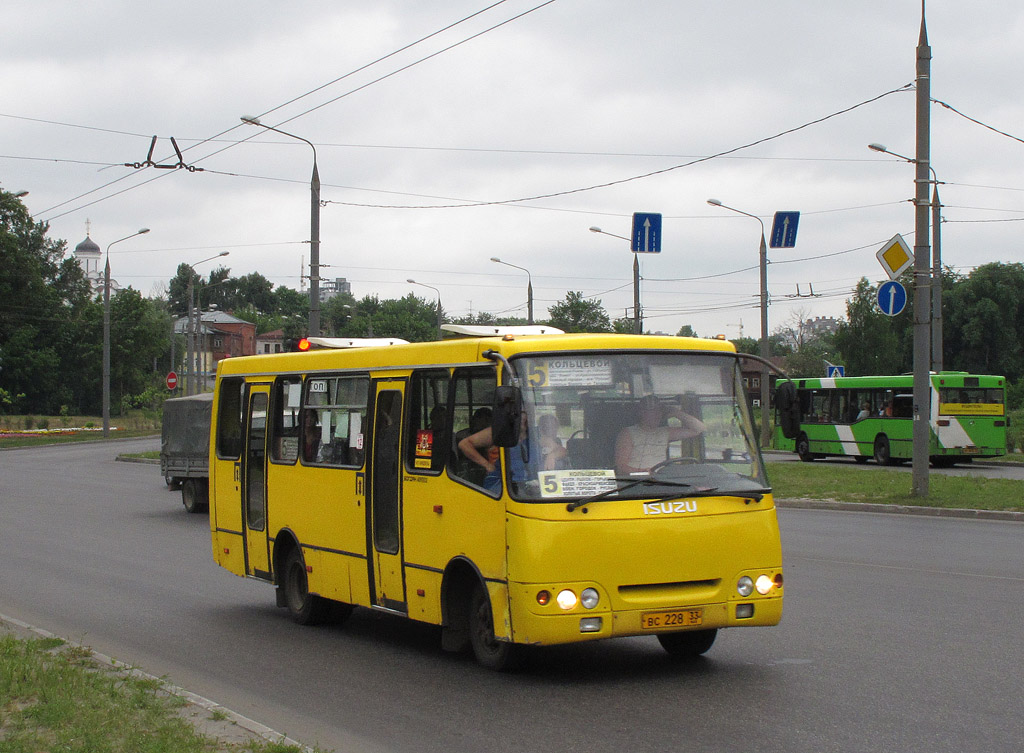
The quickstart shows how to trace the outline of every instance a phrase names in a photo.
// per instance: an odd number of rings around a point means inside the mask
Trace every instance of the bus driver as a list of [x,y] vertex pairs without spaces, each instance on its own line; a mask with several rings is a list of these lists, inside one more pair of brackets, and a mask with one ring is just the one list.
[[[669,442],[698,436],[706,430],[703,422],[687,414],[677,407],[669,407],[661,403],[655,395],[647,395],[640,399],[638,406],[639,415],[637,424],[624,428],[617,437],[615,452],[616,472],[620,475],[649,472],[651,468],[667,459]],[[680,426],[664,426],[665,417],[676,417],[680,422]]]

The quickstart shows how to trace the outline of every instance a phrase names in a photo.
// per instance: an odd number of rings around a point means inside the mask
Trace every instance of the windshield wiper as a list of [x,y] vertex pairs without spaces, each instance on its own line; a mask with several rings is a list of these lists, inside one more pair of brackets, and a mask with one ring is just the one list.
[[615,478],[616,482],[627,481],[623,486],[616,486],[616,488],[607,490],[587,498],[568,503],[566,507],[567,511],[571,512],[590,503],[600,501],[622,492],[640,485],[654,485],[693,488],[691,484],[681,482],[665,480],[659,480],[649,477],[635,478],[625,479]]

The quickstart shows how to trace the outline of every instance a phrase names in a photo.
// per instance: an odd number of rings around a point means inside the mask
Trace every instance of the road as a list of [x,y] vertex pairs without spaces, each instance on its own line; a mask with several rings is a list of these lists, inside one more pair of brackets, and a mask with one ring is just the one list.
[[[934,474],[964,476],[979,476],[989,478],[1000,478],[1016,480],[1024,480],[1024,463],[999,462],[979,460],[970,463],[957,465],[950,468],[929,468],[929,473]],[[837,465],[861,468],[865,470],[875,469],[879,467],[872,461],[862,464],[857,464],[852,457],[830,457],[813,460],[814,465]],[[795,452],[770,451],[763,454],[766,462],[801,462]],[[913,471],[909,461],[900,465],[886,467],[909,472]]]
[[652,637],[539,650],[525,670],[509,676],[487,672],[468,658],[441,653],[436,629],[358,610],[346,625],[303,629],[276,609],[271,587],[233,576],[212,564],[206,516],[185,514],[178,495],[165,490],[154,466],[114,462],[115,453],[156,447],[155,440],[0,451],[0,612],[39,626],[146,669],[308,744],[344,752],[369,751],[588,751],[739,751],[1017,751],[1024,731],[1019,699],[1024,698],[1024,524],[830,511],[780,510],[785,552],[787,602],[783,624],[774,628],[726,631],[705,659],[689,665],[672,664]]

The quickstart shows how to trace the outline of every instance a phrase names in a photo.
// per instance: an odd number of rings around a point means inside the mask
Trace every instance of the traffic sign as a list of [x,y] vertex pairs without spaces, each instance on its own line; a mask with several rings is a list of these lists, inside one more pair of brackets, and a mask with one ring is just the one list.
[[774,220],[771,234],[770,247],[775,248],[791,248],[795,246],[796,236],[799,222],[800,212],[796,211],[777,211],[774,216]]
[[914,263],[914,257],[909,247],[900,234],[896,234],[893,238],[888,241],[875,255],[891,280],[895,279]]
[[906,290],[902,284],[894,280],[884,282],[879,288],[877,298],[879,307],[883,313],[889,316],[895,316],[902,312],[906,305],[907,301],[907,294]]
[[658,213],[634,213],[631,238],[631,251],[635,253],[661,253],[661,237],[662,215]]
[[827,367],[827,377],[832,378],[843,377],[845,374],[845,367],[840,365],[835,365],[829,364]]
[[172,371],[167,374],[165,381],[166,386],[168,390],[173,390],[177,387],[178,379],[176,372]]

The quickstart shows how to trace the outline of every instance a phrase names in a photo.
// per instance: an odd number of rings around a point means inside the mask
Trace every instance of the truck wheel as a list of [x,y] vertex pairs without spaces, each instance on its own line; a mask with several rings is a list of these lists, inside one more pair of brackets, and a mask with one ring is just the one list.
[[209,503],[209,493],[208,480],[204,478],[202,479],[184,479],[181,484],[182,502],[187,512],[192,513],[199,513],[207,510]]

